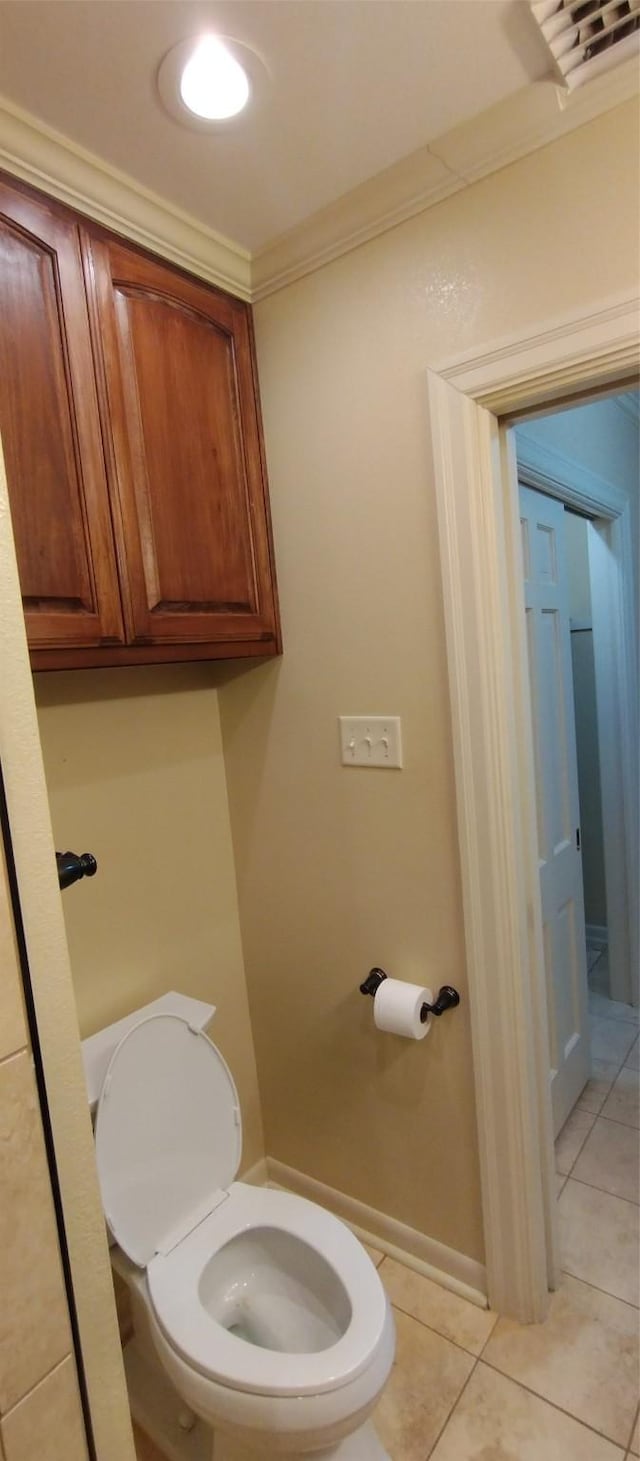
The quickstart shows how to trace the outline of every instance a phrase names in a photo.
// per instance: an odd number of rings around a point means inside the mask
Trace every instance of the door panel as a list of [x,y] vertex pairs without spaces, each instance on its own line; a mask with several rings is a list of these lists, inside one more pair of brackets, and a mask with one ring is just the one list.
[[96,283],[122,528],[121,559],[127,567],[129,633],[133,644],[276,639],[277,632],[265,481],[252,362],[249,313],[242,302],[217,293],[144,256],[110,242],[94,240],[90,244]]
[[[231,612],[250,613],[256,608],[256,589],[249,547],[250,528],[237,414],[234,410],[235,378],[233,337],[210,321],[170,303],[120,288],[116,297],[120,339],[126,351],[131,381],[136,385],[136,411],[131,413],[129,425],[137,434],[145,468],[136,481],[137,510],[142,530],[149,612],[170,612],[182,604],[209,610],[225,607]],[[184,433],[176,434],[174,411],[179,400],[189,405]]]
[[520,486],[525,605],[533,729],[540,885],[549,1014],[552,1100],[555,1132],[559,1131],[589,1078],[589,1052],[585,937],[581,858],[577,842],[579,819],[575,725],[571,668],[564,518],[563,504],[531,489]]
[[84,647],[123,639],[114,547],[108,504],[78,229],[16,190],[0,185],[0,421],[29,646],[75,645]]

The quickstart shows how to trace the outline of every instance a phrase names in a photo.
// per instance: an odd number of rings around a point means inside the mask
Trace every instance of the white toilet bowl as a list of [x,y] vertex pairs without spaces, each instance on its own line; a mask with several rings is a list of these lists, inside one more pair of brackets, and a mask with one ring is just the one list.
[[176,1014],[147,1016],[125,1034],[111,1057],[99,1100],[96,1124],[96,1151],[106,1217],[118,1245],[146,1279],[135,1284],[161,1366],[183,1401],[213,1429],[217,1458],[322,1455],[376,1461],[386,1455],[367,1420],[384,1387],[394,1358],[395,1336],[390,1307],[374,1265],[352,1233],[332,1214],[293,1194],[233,1181],[240,1161],[241,1131],[237,1092],[226,1063],[206,1035]]

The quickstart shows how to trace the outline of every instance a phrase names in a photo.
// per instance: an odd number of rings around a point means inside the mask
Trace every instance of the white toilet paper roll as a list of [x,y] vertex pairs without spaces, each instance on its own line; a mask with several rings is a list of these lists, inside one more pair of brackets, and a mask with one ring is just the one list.
[[431,1026],[431,1016],[425,1023],[421,1022],[420,1013],[424,1003],[433,1003],[431,990],[403,981],[386,978],[380,985],[374,997],[374,1022],[380,1030],[419,1040],[426,1036]]

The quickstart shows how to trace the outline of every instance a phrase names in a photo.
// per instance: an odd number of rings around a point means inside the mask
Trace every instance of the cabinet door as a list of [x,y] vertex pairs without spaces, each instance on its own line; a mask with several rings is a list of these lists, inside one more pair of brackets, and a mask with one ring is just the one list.
[[268,509],[253,366],[250,314],[247,306],[121,244],[94,238],[89,243],[104,354],[106,388],[105,417],[109,416],[121,526],[121,578],[125,564],[127,636],[135,644],[225,643],[230,646],[268,641],[277,646],[277,614],[271,557]]
[[76,225],[0,181],[0,425],[28,637],[31,647],[89,646],[123,641],[123,629],[99,418],[79,234]]

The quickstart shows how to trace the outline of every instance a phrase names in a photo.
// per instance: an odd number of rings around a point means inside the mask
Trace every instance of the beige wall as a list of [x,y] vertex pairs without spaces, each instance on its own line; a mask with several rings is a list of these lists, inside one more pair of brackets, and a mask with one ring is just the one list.
[[[429,449],[425,370],[456,354],[574,310],[590,311],[611,294],[637,287],[637,110],[632,103],[465,191],[257,305],[255,317],[285,643],[284,659],[227,683],[220,695],[245,954],[268,1153],[469,1255],[481,1259],[483,1250],[436,514]],[[399,978],[458,985],[464,1002],[420,1045],[377,1034],[357,985],[374,962]],[[401,714],[405,753],[403,772],[367,772],[339,767],[337,717],[340,712]]]
[[231,1066],[241,1097],[244,1132],[243,1166],[263,1156],[261,1119],[241,945],[217,694],[209,667],[172,667],[45,674],[36,676],[36,700],[54,834],[58,850],[93,851],[98,859],[98,875],[64,891],[63,904],[81,1034],[86,1035],[173,988],[217,1005],[211,1034]]

